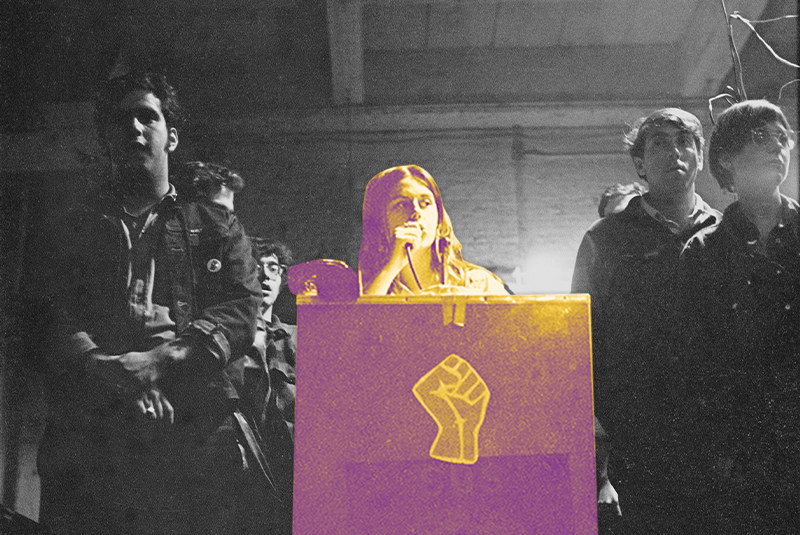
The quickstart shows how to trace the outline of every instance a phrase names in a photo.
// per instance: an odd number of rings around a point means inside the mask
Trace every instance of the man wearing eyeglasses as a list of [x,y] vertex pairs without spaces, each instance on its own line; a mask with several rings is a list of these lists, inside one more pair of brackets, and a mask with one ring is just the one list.
[[746,100],[728,107],[717,119],[709,149],[710,170],[720,187],[737,195],[737,200],[725,209],[720,226],[697,233],[682,252],[679,270],[681,292],[676,298],[682,326],[681,367],[686,370],[681,407],[686,465],[682,478],[693,495],[692,533],[797,533],[800,510],[800,372],[800,204],[781,193],[781,187],[791,173],[791,157],[797,139],[783,110],[767,100]]
[[670,442],[669,399],[674,373],[668,342],[673,323],[674,281],[680,253],[685,243],[697,231],[718,222],[720,214],[705,203],[695,192],[695,180],[703,165],[703,136],[701,122],[693,115],[678,108],[665,108],[638,120],[625,139],[636,173],[648,185],[646,194],[632,193],[625,209],[601,218],[586,233],[578,251],[572,283],[572,292],[591,294],[595,407],[595,413],[609,437],[611,446],[607,474],[603,473],[602,449],[598,447],[598,499],[601,513],[615,505],[618,490],[622,517],[614,533],[665,533],[670,528],[675,496],[665,475],[671,450]]
[[253,237],[253,255],[258,265],[258,278],[263,292],[257,319],[257,330],[253,345],[242,360],[244,367],[244,387],[241,397],[242,408],[258,433],[258,438],[276,488],[285,507],[269,510],[262,504],[253,504],[253,514],[267,516],[268,520],[254,523],[258,526],[270,525],[273,529],[270,533],[291,533],[291,515],[293,472],[295,378],[295,370],[297,326],[283,323],[272,311],[284,284],[288,266],[292,261],[291,251],[284,243],[267,241],[262,238]]

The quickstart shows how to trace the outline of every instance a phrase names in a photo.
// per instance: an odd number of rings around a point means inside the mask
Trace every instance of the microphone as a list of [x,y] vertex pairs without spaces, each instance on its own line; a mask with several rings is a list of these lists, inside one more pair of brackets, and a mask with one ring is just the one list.
[[440,256],[439,261],[440,261],[441,277],[441,284],[446,287],[447,284],[446,280],[447,276],[447,270],[446,266],[447,250],[451,244],[450,240],[446,237],[441,237],[437,243],[438,247],[437,248]]

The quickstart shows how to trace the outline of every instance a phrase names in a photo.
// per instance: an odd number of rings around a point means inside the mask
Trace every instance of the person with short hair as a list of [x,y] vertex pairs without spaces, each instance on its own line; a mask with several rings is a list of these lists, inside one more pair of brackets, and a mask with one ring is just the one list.
[[252,254],[258,265],[258,277],[262,291],[254,343],[238,364],[243,367],[244,382],[240,398],[241,407],[254,429],[281,504],[266,504],[258,494],[252,494],[248,502],[251,506],[251,524],[260,529],[269,527],[265,534],[291,534],[292,520],[295,402],[296,384],[297,326],[282,322],[273,311],[275,303],[286,283],[288,268],[293,262],[291,251],[284,243],[252,236]]
[[395,295],[425,293],[439,293],[508,294],[501,279],[486,269],[464,260],[461,253],[461,244],[455,236],[450,219],[444,208],[442,197],[436,182],[428,172],[415,164],[388,168],[374,176],[366,186],[363,207],[363,234],[359,257],[359,273],[364,295]]
[[103,82],[96,113],[99,132],[109,151],[114,172],[105,192],[66,214],[53,233],[54,262],[51,330],[48,334],[47,394],[51,412],[37,458],[41,487],[40,519],[56,534],[162,533],[195,534],[235,531],[239,521],[237,510],[245,466],[232,413],[237,398],[236,377],[228,369],[252,343],[260,293],[250,244],[236,216],[218,205],[183,200],[170,182],[169,161],[177,145],[181,115],[175,92],[161,73],[129,72]]
[[682,409],[687,460],[682,474],[685,486],[693,490],[697,533],[798,533],[800,513],[800,326],[800,206],[778,189],[787,177],[796,136],[781,108],[765,100],[748,100],[734,104],[719,116],[710,140],[709,166],[720,187],[737,195],[737,200],[725,209],[720,226],[702,230],[686,246],[680,261],[681,290],[679,300],[683,365],[691,372],[684,376]]
[[183,164],[183,179],[184,185],[192,194],[223,206],[229,210],[234,211],[234,198],[236,194],[242,191],[245,185],[244,179],[235,171],[223,165],[211,162],[191,161]]
[[701,122],[692,114],[677,108],[664,108],[638,120],[624,138],[637,176],[647,184],[647,193],[631,195],[624,210],[607,216],[594,223],[584,236],[577,255],[572,282],[572,292],[591,294],[595,413],[609,437],[611,449],[607,474],[602,456],[605,444],[598,439],[598,499],[601,506],[621,509],[622,517],[618,529],[626,533],[661,533],[670,528],[674,511],[670,510],[671,491],[665,477],[671,424],[665,410],[673,376],[681,372],[673,367],[667,344],[671,331],[674,282],[680,252],[687,240],[698,230],[716,223],[720,214],[706,204],[695,191],[695,180],[703,165],[703,134]]

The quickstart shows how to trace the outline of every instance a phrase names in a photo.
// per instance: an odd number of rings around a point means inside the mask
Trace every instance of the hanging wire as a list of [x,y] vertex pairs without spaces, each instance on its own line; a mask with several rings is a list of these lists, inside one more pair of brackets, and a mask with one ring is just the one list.
[[[750,20],[749,22],[752,24],[756,24],[776,22],[786,19],[798,18],[798,15],[783,15],[785,16],[775,17],[770,19],[756,20]],[[738,14],[738,11],[733,12]]]
[[794,79],[782,85],[778,93],[778,100],[782,100],[782,94],[784,89],[791,84],[800,82],[800,79]]
[[[789,66],[789,67],[800,68],[800,65],[791,62],[783,58],[774,51],[774,50],[756,30],[751,21],[743,17],[738,11],[734,11],[730,16],[730,18],[739,20],[747,26],[755,35],[764,46],[771,54],[774,58],[783,64]],[[791,15],[786,17],[792,17]]]
[[[715,119],[713,113],[713,102],[724,98],[730,105],[748,98],[745,90],[740,56],[733,37],[733,27],[732,20],[738,20],[747,26],[776,60],[785,65],[795,68],[800,68],[800,66],[789,61],[779,55],[775,51],[757,31],[753,25],[758,24],[776,22],[789,19],[797,19],[798,15],[788,15],[762,20],[750,20],[742,16],[739,11],[735,11],[729,15],[724,0],[720,0],[728,30],[728,38],[734,73],[736,89],[729,86],[725,88],[731,93],[721,93],[708,100],[709,115],[711,122],[715,125]],[[782,98],[783,90],[788,86],[799,81],[799,78],[782,85],[778,93],[778,100]]]
[[708,106],[709,116],[711,121],[715,126],[715,121],[713,113],[713,103],[717,100],[725,98],[730,105],[736,103],[736,98],[732,95],[727,93],[723,93],[708,99]]
[[728,14],[727,8],[725,4],[725,0],[720,0],[723,11],[725,16],[725,20],[728,28],[728,36],[731,55],[733,63],[734,73],[736,78],[738,99],[740,100],[746,100],[747,98],[746,92],[744,86],[742,70],[740,57],[733,37],[733,30],[731,18]]

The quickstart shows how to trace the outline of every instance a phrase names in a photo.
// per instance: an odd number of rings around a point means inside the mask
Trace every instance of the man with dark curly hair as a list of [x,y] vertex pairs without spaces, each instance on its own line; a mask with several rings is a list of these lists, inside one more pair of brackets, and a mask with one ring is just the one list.
[[703,165],[703,136],[701,122],[693,115],[678,108],[665,108],[638,120],[624,139],[639,179],[646,181],[648,192],[630,195],[625,209],[602,218],[587,231],[579,248],[572,283],[572,292],[591,294],[595,407],[595,413],[609,437],[611,446],[608,474],[598,473],[599,502],[614,503],[618,490],[622,516],[620,527],[625,533],[662,533],[669,528],[670,493],[665,480],[665,459],[669,456],[668,425],[665,408],[670,390],[671,358],[667,346],[672,320],[673,284],[681,248],[697,230],[716,223],[720,214],[708,206],[695,192],[695,180]]
[[52,411],[37,459],[42,482],[40,518],[57,534],[162,533],[219,533],[236,531],[244,467],[233,415],[239,379],[231,366],[252,343],[260,293],[250,243],[235,215],[216,204],[183,199],[170,182],[168,162],[178,143],[178,129],[182,117],[174,90],[160,74],[130,72],[103,83],[96,115],[99,134],[109,153],[115,173],[103,195],[68,213],[54,234],[52,325],[47,356],[48,396]]
[[284,505],[270,508],[264,503],[253,503],[252,514],[266,518],[259,524],[269,525],[272,529],[271,533],[291,534],[292,516],[294,441],[294,413],[296,381],[297,326],[283,323],[272,310],[286,282],[288,266],[292,263],[292,253],[284,243],[253,237],[253,255],[258,265],[258,278],[261,284],[262,296],[258,314],[255,341],[242,360],[245,379],[241,397],[241,406],[256,431],[270,475],[274,480],[275,488]]
[[209,200],[226,208],[233,211],[235,195],[243,190],[245,184],[244,180],[239,173],[223,165],[211,162],[191,161],[182,165],[178,180],[180,184],[175,185],[180,189],[184,189],[191,195]]

